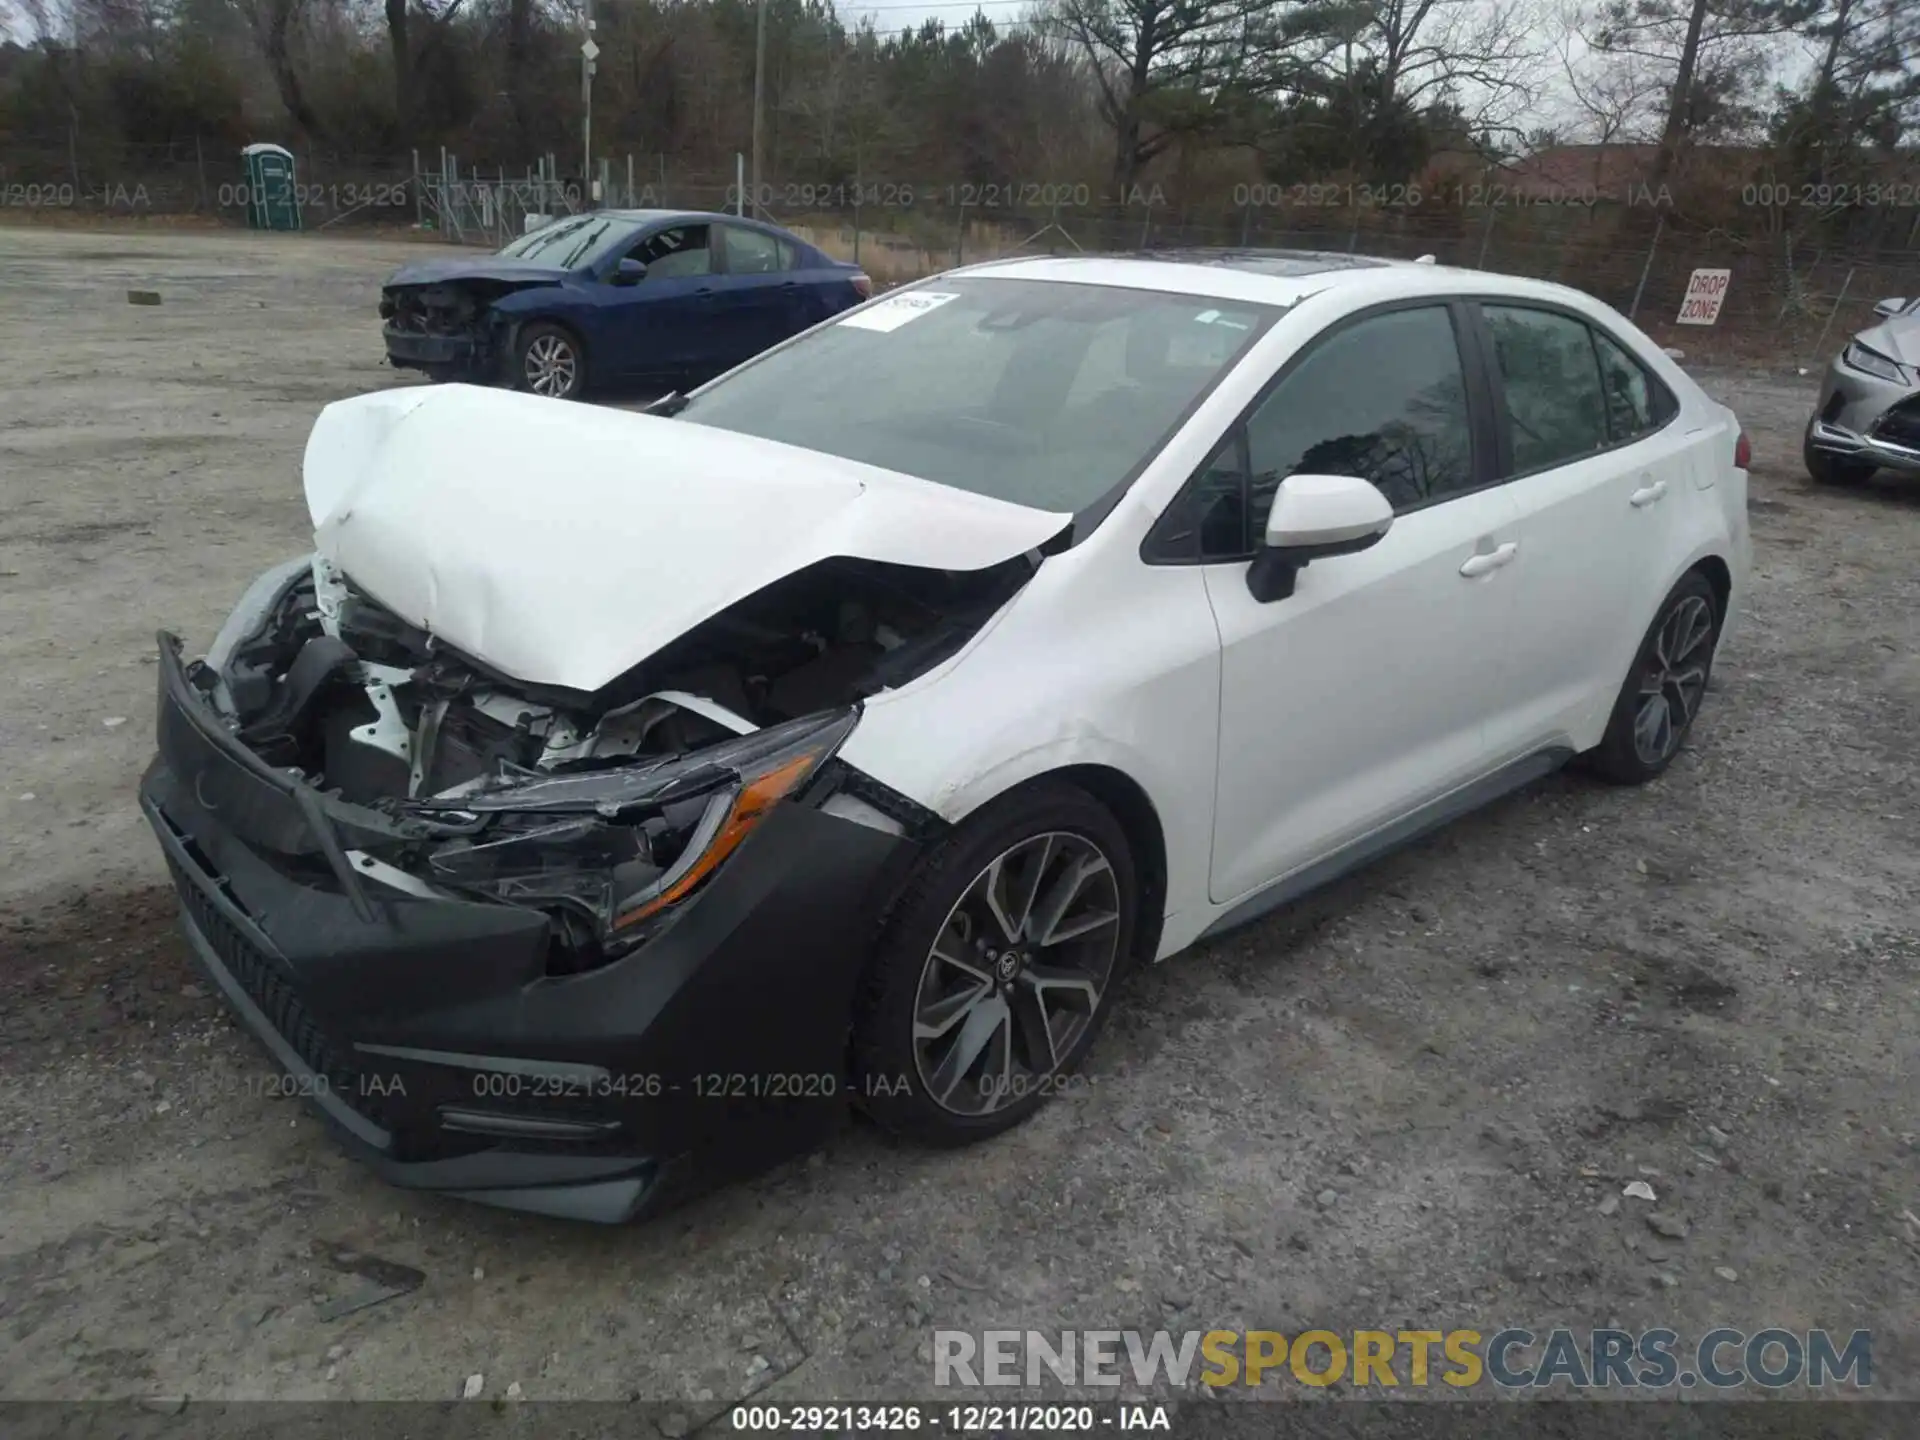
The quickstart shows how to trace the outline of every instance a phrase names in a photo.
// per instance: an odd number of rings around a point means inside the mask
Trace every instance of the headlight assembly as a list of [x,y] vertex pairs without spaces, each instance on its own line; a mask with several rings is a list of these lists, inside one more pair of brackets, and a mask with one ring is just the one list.
[[1842,358],[1850,367],[1877,378],[1901,384],[1909,383],[1909,377],[1905,368],[1898,362],[1854,340],[1847,345]]
[[560,911],[585,924],[568,928],[606,954],[619,953],[647,937],[666,913],[700,887],[739,847],[778,802],[804,785],[852,731],[856,710],[777,725],[681,757],[586,773],[541,777],[418,808],[483,821],[474,837],[442,845],[427,858],[434,879],[445,886],[509,903]]

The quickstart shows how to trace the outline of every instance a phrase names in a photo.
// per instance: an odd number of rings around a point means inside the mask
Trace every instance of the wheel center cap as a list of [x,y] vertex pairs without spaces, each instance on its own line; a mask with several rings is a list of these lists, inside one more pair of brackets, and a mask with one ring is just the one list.
[[1009,950],[1002,953],[995,962],[995,973],[998,979],[1004,983],[1014,980],[1023,967],[1024,957],[1017,950]]

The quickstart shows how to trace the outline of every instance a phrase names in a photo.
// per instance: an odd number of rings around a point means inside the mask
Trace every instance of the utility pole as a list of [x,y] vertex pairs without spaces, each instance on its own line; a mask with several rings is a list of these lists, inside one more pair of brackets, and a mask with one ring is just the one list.
[[767,0],[758,0],[757,9],[756,48],[751,149],[751,174],[752,214],[759,215],[762,177],[762,127],[767,8]]
[[583,201],[590,202],[595,198],[592,194],[592,81],[599,49],[594,38],[595,25],[592,0],[584,0],[584,35],[582,46],[583,158],[582,176],[583,186]]

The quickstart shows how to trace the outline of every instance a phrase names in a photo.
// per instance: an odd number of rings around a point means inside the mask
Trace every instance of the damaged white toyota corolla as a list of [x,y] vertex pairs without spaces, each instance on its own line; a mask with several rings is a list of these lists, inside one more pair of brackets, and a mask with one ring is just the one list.
[[358,1152],[394,1182],[557,1215],[622,1220],[816,1142],[849,1097],[889,1127],[940,1144],[993,1135],[1040,1106],[1093,1044],[1126,964],[1170,956],[1578,755],[1618,782],[1658,776],[1687,735],[1747,575],[1746,444],[1735,421],[1618,314],[1574,291],[1474,272],[1298,253],[992,263],[879,298],[643,415],[458,386],[389,391],[329,406],[308,443],[304,476],[319,552],[262,576],[199,662],[162,635],[159,749],[141,798],[173,868],[193,949],[230,1004]]

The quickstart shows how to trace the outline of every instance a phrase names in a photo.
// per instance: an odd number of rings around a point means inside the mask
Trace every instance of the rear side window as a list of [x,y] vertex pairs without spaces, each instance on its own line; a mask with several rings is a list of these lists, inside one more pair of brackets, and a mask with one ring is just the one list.
[[1608,447],[1609,431],[1599,363],[1589,329],[1582,321],[1552,311],[1490,305],[1483,307],[1501,377],[1511,429],[1512,469],[1521,475],[1569,463]]
[[724,241],[728,272],[735,274],[760,274],[773,273],[790,268],[783,260],[780,242],[772,236],[737,226],[725,225],[720,227]]
[[1664,425],[1677,412],[1677,402],[1665,386],[1639,363],[1626,349],[1602,331],[1592,331],[1600,366],[1610,435],[1613,443],[1621,443],[1648,434]]

